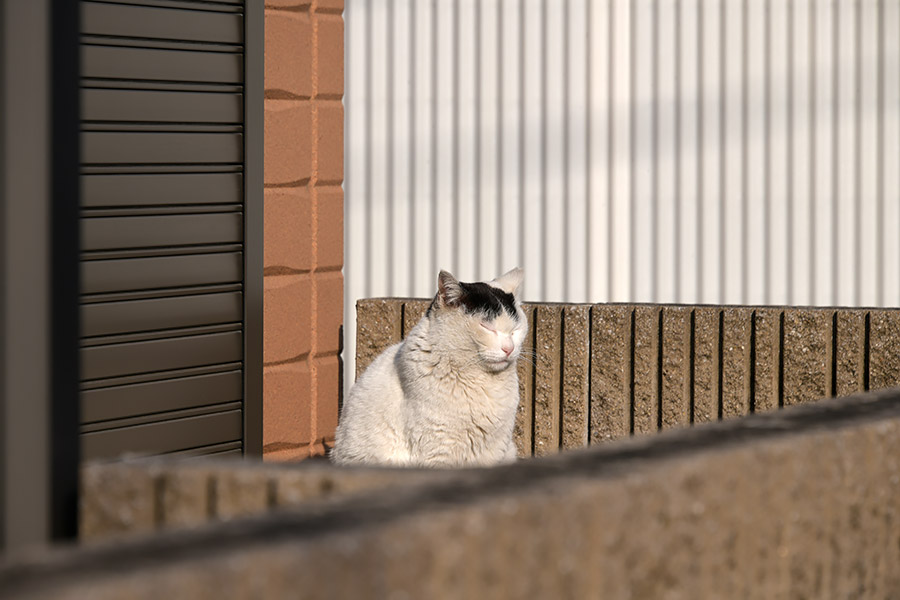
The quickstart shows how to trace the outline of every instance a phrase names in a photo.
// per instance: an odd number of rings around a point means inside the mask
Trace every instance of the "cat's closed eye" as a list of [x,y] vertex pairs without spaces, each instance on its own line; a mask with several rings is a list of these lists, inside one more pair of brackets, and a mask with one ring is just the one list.
[[497,333],[495,328],[489,324],[485,322],[481,322],[480,324],[482,328],[492,333]]

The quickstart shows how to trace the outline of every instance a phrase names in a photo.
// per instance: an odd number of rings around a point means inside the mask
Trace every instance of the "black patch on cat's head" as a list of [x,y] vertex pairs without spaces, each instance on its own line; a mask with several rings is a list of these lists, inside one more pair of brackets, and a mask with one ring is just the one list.
[[516,308],[515,299],[513,295],[482,282],[472,283],[464,283],[460,282],[462,292],[459,303],[467,314],[483,314],[492,320],[498,317],[505,311],[513,319],[518,320],[518,314]]

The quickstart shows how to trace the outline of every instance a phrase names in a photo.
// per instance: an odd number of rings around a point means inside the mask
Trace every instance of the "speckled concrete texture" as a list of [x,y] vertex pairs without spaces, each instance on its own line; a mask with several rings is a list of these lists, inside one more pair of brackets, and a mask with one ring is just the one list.
[[590,443],[594,444],[618,439],[629,435],[631,426],[631,390],[632,328],[633,308],[621,305],[596,305],[591,308],[591,344]]
[[694,382],[693,386],[694,422],[699,423],[710,422],[718,420],[719,414],[719,393],[720,321],[721,309],[712,307],[697,307],[694,311]]
[[872,310],[870,314],[869,335],[869,388],[874,390],[900,385],[900,310]]
[[734,419],[702,428],[685,429],[488,470],[445,471],[434,481],[388,487],[360,496],[274,513],[266,517],[87,548],[64,550],[0,566],[0,596],[7,600],[46,598],[154,598],[188,594],[193,598],[292,598],[301,590],[307,598],[576,598],[601,596],[610,600],[644,598],[856,598],[894,600],[900,588],[900,393],[892,390]]
[[691,309],[687,307],[662,307],[662,360],[661,383],[661,424],[664,429],[690,424],[691,400]]
[[401,340],[401,319],[402,303],[396,300],[388,299],[364,299],[357,302],[357,341],[356,372],[357,378],[379,354],[393,344]]
[[754,310],[753,323],[753,345],[754,391],[753,404],[755,412],[762,412],[779,408],[781,393],[781,323],[783,310],[773,308],[759,308]]
[[866,323],[866,310],[857,310],[841,309],[836,312],[835,322],[836,328],[834,333],[835,337],[835,389],[838,396],[853,394],[865,390],[865,381],[866,339],[865,335]]
[[534,406],[533,401],[535,361],[535,347],[534,343],[535,321],[535,305],[530,305],[523,306],[529,326],[528,334],[523,344],[522,351],[517,363],[520,397],[514,429],[514,438],[518,451],[518,457],[530,457],[533,453]]
[[561,306],[543,305],[537,308],[535,319],[535,334],[536,346],[534,388],[534,455],[539,456],[555,453],[559,451],[560,413],[560,392],[562,337],[562,327]]
[[[514,437],[521,457],[554,452],[559,448],[575,448],[588,443],[599,443],[638,433],[648,433],[674,426],[706,422],[776,409],[781,406],[865,390],[867,383],[874,389],[900,385],[900,310],[646,305],[575,305],[529,304],[530,333],[519,365],[520,401]],[[387,299],[360,302],[360,330],[375,337],[362,346],[364,364],[398,337],[397,327],[402,313],[402,332],[407,332],[426,310],[429,300]],[[535,326],[534,311],[541,315]],[[531,349],[536,335],[540,343]]]
[[215,517],[227,519],[261,513],[269,507],[268,486],[269,477],[267,472],[248,469],[233,469],[220,471],[214,479],[212,510]]
[[748,308],[734,307],[726,307],[722,309],[721,336],[721,403],[722,417],[726,418],[746,415],[750,412],[751,400],[751,344],[752,310]]
[[210,518],[211,508],[211,499],[210,495],[213,490],[213,472],[205,468],[185,465],[185,468],[163,470],[161,477],[162,495],[156,499],[161,519],[157,526],[164,528],[174,528],[194,526],[204,523]]
[[113,538],[126,534],[149,532],[155,530],[157,514],[155,501],[157,496],[156,471],[145,466],[124,466],[111,471],[105,463],[94,463],[84,466],[80,475],[79,534],[82,539]]
[[633,378],[633,434],[643,434],[656,432],[659,428],[659,373],[660,308],[655,306],[640,305],[634,307]]
[[430,304],[430,301],[420,300],[405,300],[403,303],[403,327],[402,334],[404,338],[408,335],[412,328],[419,322],[426,312]]
[[832,395],[833,309],[786,309],[784,315],[784,405],[789,405],[812,401]]
[[590,307],[585,305],[563,306],[562,406],[561,446],[565,449],[582,447],[588,444],[590,365]]

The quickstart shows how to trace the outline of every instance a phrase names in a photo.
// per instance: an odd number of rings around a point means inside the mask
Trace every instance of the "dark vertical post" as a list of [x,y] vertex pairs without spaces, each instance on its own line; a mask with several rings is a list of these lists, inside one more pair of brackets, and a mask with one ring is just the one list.
[[264,63],[264,5],[262,0],[246,0],[244,15],[244,266],[244,435],[243,445],[245,456],[261,457],[262,451],[263,272],[263,197]]
[[78,4],[65,0],[8,0],[2,4],[0,58],[3,62],[0,112],[2,144],[2,197],[0,295],[2,338],[0,342],[0,412],[0,478],[2,485],[0,544],[4,552],[14,552],[55,539],[71,538],[77,534],[78,418],[78,267]]
[[77,537],[79,454],[79,284],[80,122],[79,62],[80,3],[69,0],[52,0],[50,21],[51,47],[50,123],[51,127],[50,269],[51,273],[50,356],[51,373],[50,386],[51,535],[53,539],[68,539]]

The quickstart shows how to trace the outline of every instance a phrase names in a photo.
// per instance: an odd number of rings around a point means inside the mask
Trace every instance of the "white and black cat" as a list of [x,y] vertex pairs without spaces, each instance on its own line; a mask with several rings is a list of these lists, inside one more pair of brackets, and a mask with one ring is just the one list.
[[516,268],[487,283],[461,283],[445,270],[439,274],[437,294],[424,316],[404,340],[381,353],[354,384],[343,407],[331,457],[337,464],[373,464],[423,466],[486,466],[515,461],[516,449],[512,436],[519,394],[516,364],[529,326],[518,297],[523,270]]

